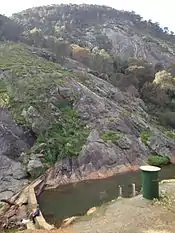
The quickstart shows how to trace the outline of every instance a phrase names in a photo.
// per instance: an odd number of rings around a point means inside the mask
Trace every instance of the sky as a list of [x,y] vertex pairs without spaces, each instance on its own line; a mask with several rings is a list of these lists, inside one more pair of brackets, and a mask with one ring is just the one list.
[[8,16],[9,16],[13,13],[15,13],[23,10],[29,8],[37,6],[55,4],[65,3],[68,4],[68,3],[79,4],[83,3],[90,4],[107,5],[119,10],[135,11],[136,13],[141,15],[145,20],[151,19],[154,22],[159,22],[162,27],[168,26],[169,30],[170,30],[175,32],[175,27],[174,12],[175,2],[173,3],[174,0],[165,0],[167,1],[159,0],[106,0],[3,0],[0,4],[0,14],[4,14]]

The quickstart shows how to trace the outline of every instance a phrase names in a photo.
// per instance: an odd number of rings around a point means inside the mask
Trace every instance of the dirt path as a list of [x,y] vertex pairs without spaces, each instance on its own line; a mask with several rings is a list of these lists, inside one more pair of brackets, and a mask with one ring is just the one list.
[[41,230],[37,229],[39,230],[28,230],[17,232],[18,233],[73,233],[75,232],[71,232],[65,229],[59,230],[60,229],[54,230],[49,230],[51,231],[47,230],[45,230],[39,229]]

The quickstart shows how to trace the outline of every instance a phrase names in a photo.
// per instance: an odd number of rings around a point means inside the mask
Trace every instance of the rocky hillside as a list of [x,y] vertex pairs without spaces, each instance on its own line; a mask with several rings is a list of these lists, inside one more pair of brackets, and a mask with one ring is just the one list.
[[[133,25],[131,18],[136,19],[136,15],[124,12],[119,12],[110,8],[95,6],[73,6],[62,5],[36,8],[14,15],[15,25],[20,24],[19,28],[24,28],[23,32],[18,34],[20,42],[16,42],[14,38],[9,37],[10,43],[4,35],[0,45],[0,93],[1,97],[0,122],[0,138],[1,142],[0,151],[1,166],[0,171],[0,197],[8,197],[18,190],[30,179],[34,179],[50,168],[45,174],[47,185],[53,187],[61,183],[91,178],[97,178],[100,174],[104,176],[134,168],[146,161],[150,155],[157,155],[172,159],[175,148],[175,90],[174,65],[165,68],[162,63],[153,66],[146,61],[137,59],[124,59],[122,50],[116,54],[115,47],[110,38],[106,39],[110,33],[105,34],[103,28],[110,23],[113,29],[116,22],[123,22],[123,26],[119,29],[116,25],[117,36],[123,30],[129,29],[125,35],[128,41],[131,41],[129,36],[130,28],[141,34],[141,29]],[[155,35],[149,26],[143,33],[168,46],[173,46],[174,36],[162,31]],[[174,58],[169,52],[160,52],[158,58],[164,53],[163,64],[170,64]],[[101,45],[96,38],[96,28],[98,24],[100,35],[104,36]],[[65,23],[71,21],[73,29],[69,26]],[[88,32],[94,24],[95,31]],[[85,47],[84,41],[91,42]],[[78,24],[82,34],[78,34]],[[83,14],[85,20],[80,20]],[[124,15],[129,15],[125,20]],[[0,30],[4,33],[2,26]]]
[[[168,65],[175,61],[174,54],[174,47],[175,37],[173,32],[168,33],[168,28],[161,29],[158,23],[152,23],[151,20],[147,21],[143,20],[141,16],[131,12],[119,11],[109,7],[94,5],[88,5],[84,4],[82,5],[55,5],[39,7],[26,10],[17,14],[14,14],[13,19],[25,27],[25,30],[30,38],[32,34],[37,32],[37,38],[42,35],[46,38],[50,37],[60,40],[66,40],[73,44],[77,44],[83,47],[87,47],[92,50],[95,48],[104,49],[111,54],[116,54],[125,57],[143,58],[154,64],[161,62]],[[41,47],[44,47],[45,41],[40,42]]]
[[21,26],[12,20],[11,20],[8,18],[0,14],[0,41],[5,40],[9,40],[18,41],[20,37],[20,35],[24,30]]

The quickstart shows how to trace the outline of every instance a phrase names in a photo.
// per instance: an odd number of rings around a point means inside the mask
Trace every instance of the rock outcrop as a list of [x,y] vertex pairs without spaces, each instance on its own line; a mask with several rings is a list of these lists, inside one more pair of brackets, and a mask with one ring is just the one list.
[[38,177],[43,173],[44,169],[43,163],[41,161],[39,157],[36,156],[38,155],[34,155],[33,157],[32,155],[27,165],[27,171],[33,179],[37,178]]
[[[68,158],[56,163],[46,174],[46,182],[47,188],[51,188],[59,186],[61,184],[78,181],[85,179],[93,179],[104,178],[118,173],[136,169],[147,160],[147,157],[152,154],[157,154],[163,156],[171,156],[175,148],[175,141],[164,134],[163,129],[159,129],[152,125],[145,104],[138,98],[134,97],[128,93],[122,93],[118,88],[114,88],[111,84],[101,80],[90,74],[88,82],[92,84],[87,86],[79,83],[81,95],[82,95],[75,107],[79,110],[80,117],[86,121],[88,127],[91,131],[87,139],[86,143],[83,147],[78,157]],[[142,132],[146,132],[148,131],[152,132],[147,142],[143,142],[142,137]],[[100,88],[100,94],[97,92]],[[72,85],[70,81],[68,85]]]
[[11,196],[15,193],[19,191],[24,185],[28,183],[26,170],[25,170],[20,161],[20,154],[31,147],[31,143],[33,144],[34,139],[32,135],[26,134],[20,127],[16,125],[12,118],[12,117],[8,111],[4,109],[0,109],[0,199],[12,197]]

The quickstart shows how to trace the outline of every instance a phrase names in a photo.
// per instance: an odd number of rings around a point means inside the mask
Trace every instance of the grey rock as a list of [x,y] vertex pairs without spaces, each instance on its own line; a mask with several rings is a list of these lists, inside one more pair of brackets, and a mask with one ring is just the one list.
[[165,137],[165,135],[164,135],[159,132],[160,133],[157,133],[151,136],[148,143],[149,143],[150,148],[154,151],[159,155],[164,156],[168,156],[170,159],[175,149],[175,141],[170,139],[170,138]]
[[99,133],[98,131],[94,129],[95,130],[92,130],[87,139],[88,144],[90,142],[102,142],[104,141],[100,138]]
[[31,159],[27,165],[27,172],[34,178],[35,178],[42,174],[44,166],[43,165],[39,158],[35,158]]
[[122,149],[126,149],[124,150],[130,149],[132,144],[132,140],[129,139],[129,136],[128,138],[126,134],[123,138],[122,136],[121,138],[118,142],[118,146]]
[[14,194],[14,192],[10,191],[3,191],[5,192],[1,192],[0,195],[0,200],[3,199],[7,199],[11,198]]
[[64,99],[70,98],[72,92],[70,88],[68,88],[58,87],[58,92],[62,98],[66,98]]
[[3,198],[10,197],[16,192],[20,191],[21,188],[28,182],[26,178],[26,174],[25,170],[19,160],[20,156],[21,153],[30,148],[30,142],[28,143],[30,140],[30,136],[25,134],[25,133],[21,128],[16,125],[8,111],[4,109],[0,109],[0,197]]
[[29,155],[27,153],[23,152],[20,154],[19,161],[23,164],[27,164],[29,160]]

